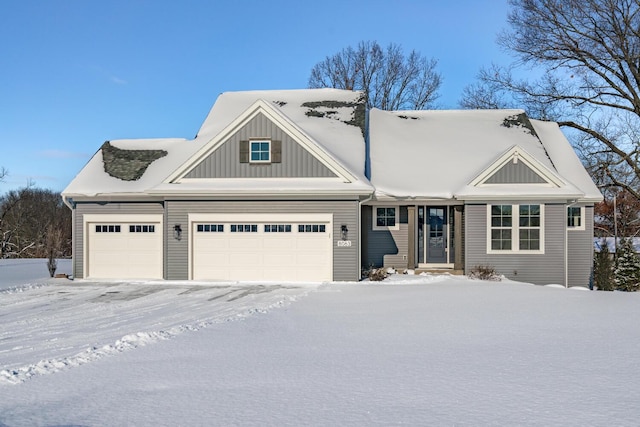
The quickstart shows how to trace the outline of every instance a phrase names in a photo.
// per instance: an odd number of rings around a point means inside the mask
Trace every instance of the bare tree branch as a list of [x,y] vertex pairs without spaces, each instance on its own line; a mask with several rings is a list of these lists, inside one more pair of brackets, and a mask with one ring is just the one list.
[[[640,146],[640,0],[510,0],[509,28],[499,36],[499,45],[515,54],[516,60],[510,68],[494,66],[480,70],[477,82],[465,88],[460,105],[464,108],[502,108],[525,107],[532,117],[557,121],[568,130],[574,144],[597,183],[604,189],[615,188],[625,191],[640,200],[640,169],[638,165],[638,153]],[[516,71],[528,77],[516,79],[512,76]]]
[[438,91],[442,81],[441,75],[436,71],[437,61],[433,59],[427,59],[414,50],[406,57],[400,45],[390,44],[384,51],[376,42],[364,41],[358,44],[357,48],[348,47],[334,55],[326,58],[313,67],[309,80],[309,87],[314,88],[328,87],[351,90],[360,90],[365,92],[369,109],[374,107],[386,110],[408,109],[417,110],[431,107],[439,96]]

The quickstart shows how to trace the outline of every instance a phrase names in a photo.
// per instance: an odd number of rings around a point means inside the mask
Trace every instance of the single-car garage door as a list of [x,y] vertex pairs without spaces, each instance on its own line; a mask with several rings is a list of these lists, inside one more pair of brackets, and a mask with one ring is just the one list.
[[224,217],[203,219],[191,221],[192,249],[191,253],[192,271],[192,278],[196,280],[241,280],[324,281],[332,280],[332,222],[330,216],[310,216],[296,215],[288,218],[282,215],[273,216],[269,222],[264,216],[255,217],[236,215],[235,221]]
[[94,278],[161,279],[163,275],[162,240],[162,228],[161,217],[156,219],[147,217],[126,221],[117,221],[117,218],[109,218],[105,216],[102,220],[85,222],[86,238],[86,253],[85,277]]

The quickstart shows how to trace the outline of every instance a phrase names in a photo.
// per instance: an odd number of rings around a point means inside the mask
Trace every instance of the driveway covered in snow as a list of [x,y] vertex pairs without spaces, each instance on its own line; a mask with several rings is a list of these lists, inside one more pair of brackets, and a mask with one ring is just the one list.
[[120,282],[100,283],[57,280],[6,290],[0,292],[0,383],[19,383],[34,375],[52,373],[71,366],[77,366],[108,355],[174,336],[182,332],[196,330],[211,324],[241,319],[251,314],[286,304],[309,291],[314,286],[267,284],[196,284],[185,282]]

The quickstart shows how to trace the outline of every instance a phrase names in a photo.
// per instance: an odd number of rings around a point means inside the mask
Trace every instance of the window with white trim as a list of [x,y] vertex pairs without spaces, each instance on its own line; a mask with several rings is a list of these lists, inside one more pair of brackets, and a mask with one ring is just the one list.
[[585,230],[584,219],[584,206],[580,207],[571,206],[567,208],[567,226],[569,230]]
[[540,250],[540,240],[541,216],[540,205],[519,205],[519,249],[522,250],[529,251],[533,250],[536,251]]
[[492,253],[544,253],[544,230],[543,226],[544,220],[544,205],[536,204],[501,204],[487,206],[488,218],[488,235],[487,252]]
[[389,207],[373,206],[373,230],[388,230],[392,229],[395,230],[399,229],[399,220],[398,215],[399,211],[398,207]]
[[491,208],[491,250],[512,250],[512,236],[513,218],[512,205],[492,205]]
[[249,143],[250,147],[249,154],[250,163],[267,163],[271,162],[271,141],[267,140],[251,140]]

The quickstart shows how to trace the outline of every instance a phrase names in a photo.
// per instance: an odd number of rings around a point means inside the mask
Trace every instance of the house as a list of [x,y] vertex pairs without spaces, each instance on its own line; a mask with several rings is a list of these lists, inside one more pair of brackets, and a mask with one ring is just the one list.
[[602,198],[556,123],[529,120],[521,110],[459,111],[366,111],[363,93],[330,89],[230,92],[220,95],[194,139],[121,140],[105,142],[62,194],[73,211],[74,235],[73,275],[77,278],[150,278],[176,280],[356,281],[365,266],[435,269],[465,273],[477,265],[490,265],[509,278],[537,283],[587,284],[592,262],[593,204]]

